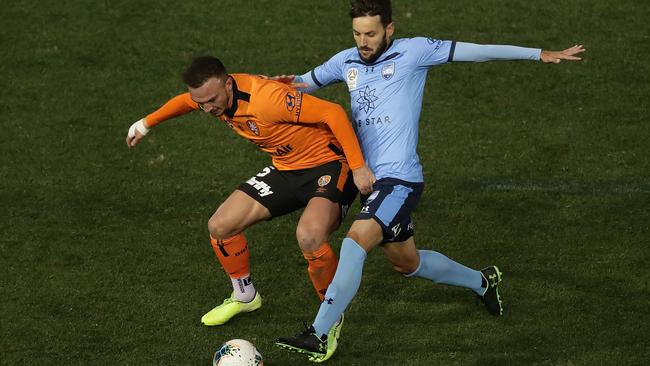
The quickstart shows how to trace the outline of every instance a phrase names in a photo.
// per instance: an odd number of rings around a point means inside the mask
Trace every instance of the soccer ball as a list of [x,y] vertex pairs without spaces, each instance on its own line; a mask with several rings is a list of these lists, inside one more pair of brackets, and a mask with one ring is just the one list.
[[262,356],[256,348],[251,342],[241,339],[234,339],[226,342],[215,352],[213,360],[213,366],[263,366]]

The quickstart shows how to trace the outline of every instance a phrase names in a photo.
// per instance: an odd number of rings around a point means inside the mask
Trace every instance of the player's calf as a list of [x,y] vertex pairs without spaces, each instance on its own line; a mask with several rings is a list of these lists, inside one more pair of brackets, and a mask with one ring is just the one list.
[[325,293],[335,274],[338,262],[336,255],[329,244],[330,243],[323,243],[318,250],[311,252],[307,252],[303,251],[303,255],[308,263],[308,272],[312,283],[321,301],[323,300]]

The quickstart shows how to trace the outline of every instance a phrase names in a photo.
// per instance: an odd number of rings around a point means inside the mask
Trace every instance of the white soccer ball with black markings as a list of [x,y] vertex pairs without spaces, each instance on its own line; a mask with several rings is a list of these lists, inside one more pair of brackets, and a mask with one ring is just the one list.
[[213,360],[213,366],[263,366],[262,356],[260,353],[252,343],[246,340],[240,339],[234,339],[226,342],[216,351]]

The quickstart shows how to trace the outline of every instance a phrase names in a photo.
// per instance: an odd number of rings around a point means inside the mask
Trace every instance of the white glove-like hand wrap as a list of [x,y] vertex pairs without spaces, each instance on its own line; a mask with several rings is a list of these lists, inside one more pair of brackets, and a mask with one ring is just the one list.
[[144,122],[144,119],[140,119],[140,120],[131,125],[128,132],[128,137],[132,138],[135,137],[135,131],[137,130],[140,134],[145,135],[149,132],[149,130],[146,126]]

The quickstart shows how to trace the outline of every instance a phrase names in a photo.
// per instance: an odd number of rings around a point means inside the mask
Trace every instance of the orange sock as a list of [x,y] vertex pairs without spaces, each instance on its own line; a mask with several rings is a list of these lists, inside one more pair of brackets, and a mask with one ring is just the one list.
[[332,280],[336,271],[338,260],[329,243],[325,242],[315,251],[310,253],[304,252],[303,253],[304,258],[308,261],[308,272],[313,285],[321,301],[323,300],[328,287]]
[[211,237],[212,248],[225,271],[231,278],[241,278],[250,274],[249,265],[249,252],[245,236],[241,233],[232,237],[221,240],[218,240]]

